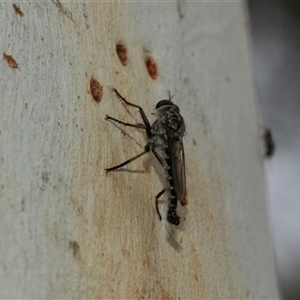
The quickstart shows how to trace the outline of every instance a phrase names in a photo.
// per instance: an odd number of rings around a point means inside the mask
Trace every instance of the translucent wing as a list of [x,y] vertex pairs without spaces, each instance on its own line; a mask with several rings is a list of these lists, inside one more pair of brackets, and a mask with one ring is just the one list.
[[173,177],[174,188],[179,201],[180,201],[182,205],[185,205],[186,189],[185,164],[184,149],[182,141],[182,139],[170,138],[168,140],[171,157],[172,179]]

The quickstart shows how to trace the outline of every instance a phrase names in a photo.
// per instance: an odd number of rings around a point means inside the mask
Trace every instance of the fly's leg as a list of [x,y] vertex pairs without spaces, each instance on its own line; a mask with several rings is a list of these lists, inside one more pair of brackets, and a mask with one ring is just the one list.
[[163,190],[156,195],[155,200],[155,204],[156,210],[160,220],[162,220],[162,219],[158,206],[158,199],[166,192],[167,188],[164,188]]
[[149,144],[147,144],[144,149],[144,151],[128,160],[127,160],[124,162],[120,164],[110,168],[105,168],[106,172],[109,172],[120,168],[126,165],[142,156],[150,151],[150,147]]
[[[168,188],[166,187],[160,192],[159,192],[155,198],[155,204],[156,210],[160,220],[162,220],[162,219],[158,206],[158,199],[166,192]],[[155,149],[156,148],[152,148],[152,151],[155,156],[161,165],[166,169],[168,168],[168,167],[164,159],[159,154]]]
[[[132,106],[138,108],[144,123],[145,127],[144,127],[147,133],[147,136],[150,137],[152,136],[150,129],[151,127],[148,119],[143,109],[139,106],[135,104],[129,102],[122,96],[120,94],[117,90],[118,89],[113,88],[113,90],[117,96],[125,105]],[[137,126],[131,126],[134,127],[141,128],[139,125],[141,124],[137,124]],[[121,122],[120,122],[121,124],[123,123]],[[126,125],[129,126],[131,125]]]
[[[125,104],[131,106],[139,108],[140,113],[143,120],[144,124],[133,124],[127,123],[106,115],[106,120],[110,120],[123,125],[142,129],[145,129],[149,138],[150,137],[152,136],[151,131],[151,127],[149,122],[142,108],[139,106],[129,102],[123,97],[120,94],[117,90],[117,89],[113,88],[113,90],[121,101]],[[107,172],[115,170],[120,168],[126,165],[142,156],[150,151],[150,146],[151,145],[147,144],[144,149],[144,151],[128,160],[116,166],[109,168],[106,169]]]
[[128,126],[142,129],[146,129],[145,125],[141,124],[134,124],[126,123],[117,119],[114,118],[107,115],[106,116],[105,120],[110,120],[123,125],[126,126]]
[[[173,203],[171,203],[168,210],[167,217],[168,222],[176,226],[178,226],[180,223],[180,219],[177,215],[176,211],[177,205]],[[160,220],[162,220],[162,218],[160,212],[158,208],[158,199],[167,191],[167,187],[166,187],[160,192],[159,192],[155,198],[155,202],[156,210]],[[176,199],[176,203],[177,201],[176,197],[172,196],[171,197],[171,202]]]

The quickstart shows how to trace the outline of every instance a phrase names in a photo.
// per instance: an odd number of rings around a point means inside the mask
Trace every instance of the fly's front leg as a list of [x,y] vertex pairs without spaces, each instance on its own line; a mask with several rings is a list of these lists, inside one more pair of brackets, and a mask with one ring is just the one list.
[[110,120],[117,123],[121,124],[125,126],[128,126],[142,129],[146,129],[145,125],[141,124],[134,124],[126,123],[117,119],[114,118],[107,115],[106,114],[105,120]]
[[[117,90],[118,89],[113,88],[113,90],[117,96],[125,105],[132,106],[138,108],[142,118],[145,126],[144,129],[146,130],[148,138],[152,136],[151,131],[151,127],[148,119],[143,109],[139,106],[135,104],[131,103],[128,101],[122,96],[120,94]],[[134,127],[140,128],[142,127],[138,127],[142,124],[137,124],[137,126],[131,126]],[[126,126],[130,126],[132,125],[128,125]],[[122,125],[122,122],[118,122],[121,123]]]

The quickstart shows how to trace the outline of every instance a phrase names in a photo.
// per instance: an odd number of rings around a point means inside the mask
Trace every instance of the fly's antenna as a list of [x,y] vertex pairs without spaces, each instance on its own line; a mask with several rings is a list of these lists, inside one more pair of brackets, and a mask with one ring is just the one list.
[[171,101],[172,103],[172,99],[176,96],[175,95],[171,96],[170,90],[169,93],[169,99],[163,99],[159,101]]
[[172,101],[173,97],[174,99],[175,93],[172,97],[171,94],[170,89],[168,92],[169,92],[169,99],[167,100]]
[[168,94],[168,99],[163,99],[159,101],[171,101],[172,102],[173,97],[174,99],[175,94],[171,96],[170,89],[168,92],[169,96]]

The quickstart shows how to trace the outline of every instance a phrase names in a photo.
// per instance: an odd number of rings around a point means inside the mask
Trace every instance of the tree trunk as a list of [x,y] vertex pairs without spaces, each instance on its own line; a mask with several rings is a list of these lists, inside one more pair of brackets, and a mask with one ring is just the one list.
[[[278,298],[275,270],[270,248],[266,208],[263,160],[248,46],[249,27],[243,3],[202,2],[198,3],[180,1],[164,2],[63,2],[54,0],[44,3],[34,2],[0,3],[1,49],[4,53],[1,64],[0,157],[1,174],[0,181],[1,208],[0,213],[0,298],[171,299],[211,299]],[[165,186],[165,172],[151,153],[127,165],[123,171],[106,173],[105,168],[113,166],[141,152],[147,141],[144,130],[128,127],[105,121],[106,114],[129,123],[142,123],[138,108],[125,108],[111,89],[116,88],[128,101],[142,106],[150,121],[155,121],[153,113],[157,101],[168,98],[169,90],[186,121],[187,133],[184,139],[187,187],[187,205],[177,207],[181,222],[177,227],[166,222],[167,195],[163,196],[158,204],[164,220],[159,220],[155,210],[154,196]]]

